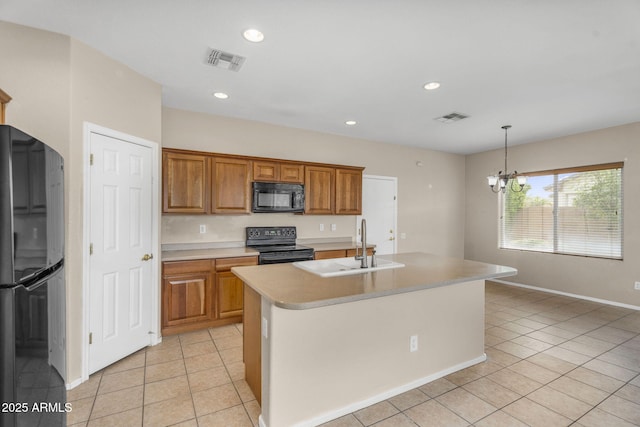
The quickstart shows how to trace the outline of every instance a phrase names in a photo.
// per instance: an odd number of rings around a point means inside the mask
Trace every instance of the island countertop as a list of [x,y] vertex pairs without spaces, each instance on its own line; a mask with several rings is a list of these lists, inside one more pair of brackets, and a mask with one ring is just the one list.
[[277,307],[298,310],[351,302],[361,300],[466,282],[512,276],[517,274],[517,270],[510,267],[424,253],[405,253],[401,254],[378,256],[381,258],[403,263],[405,267],[389,269],[337,277],[324,278],[298,268],[291,264],[281,264],[235,267],[230,270],[250,287]]

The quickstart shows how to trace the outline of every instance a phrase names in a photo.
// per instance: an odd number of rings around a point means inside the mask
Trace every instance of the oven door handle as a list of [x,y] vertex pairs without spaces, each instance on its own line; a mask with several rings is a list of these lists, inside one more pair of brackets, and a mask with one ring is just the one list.
[[266,253],[264,254],[260,254],[259,259],[259,264],[264,264],[287,263],[299,261],[313,260],[314,258],[313,253],[309,254],[303,254],[286,257]]

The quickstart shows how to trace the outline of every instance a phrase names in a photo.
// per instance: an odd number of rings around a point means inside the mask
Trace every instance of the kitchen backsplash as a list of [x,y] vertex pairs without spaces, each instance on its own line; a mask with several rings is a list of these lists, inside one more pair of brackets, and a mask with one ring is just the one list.
[[[245,238],[245,226],[297,226],[298,239],[329,239],[342,240],[346,238],[356,239],[356,216],[333,215],[321,216],[316,215],[310,216],[286,213],[270,213],[266,214],[236,215],[162,215],[161,244],[216,242],[243,242]],[[321,224],[325,230],[321,232]],[[335,224],[335,231],[331,226]]]

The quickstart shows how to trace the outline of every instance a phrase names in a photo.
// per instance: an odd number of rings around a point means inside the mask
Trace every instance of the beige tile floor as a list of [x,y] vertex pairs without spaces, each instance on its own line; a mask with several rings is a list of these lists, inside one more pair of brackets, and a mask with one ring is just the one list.
[[[589,427],[640,426],[640,312],[526,289],[491,283],[486,284],[486,362],[455,373],[403,394],[327,423],[324,427],[401,426],[564,426]],[[260,408],[243,379],[241,324],[175,336],[165,337],[162,344],[141,351],[91,376],[87,382],[69,392],[69,401],[74,405],[67,424],[82,426],[256,426]]]

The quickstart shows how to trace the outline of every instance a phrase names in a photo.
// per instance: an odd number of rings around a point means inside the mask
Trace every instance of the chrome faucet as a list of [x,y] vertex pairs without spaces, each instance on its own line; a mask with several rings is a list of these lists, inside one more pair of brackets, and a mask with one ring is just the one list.
[[357,246],[356,249],[356,254],[354,258],[361,261],[361,268],[368,268],[367,262],[366,235],[366,220],[362,217],[361,224],[361,254],[359,257]]

